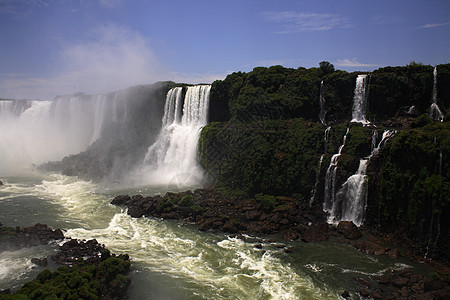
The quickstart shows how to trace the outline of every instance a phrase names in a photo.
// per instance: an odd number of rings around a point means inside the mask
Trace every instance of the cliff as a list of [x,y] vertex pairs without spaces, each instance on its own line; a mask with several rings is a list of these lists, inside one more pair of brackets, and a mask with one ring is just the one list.
[[[241,190],[251,196],[260,193],[282,196],[292,196],[322,208],[325,194],[331,192],[325,187],[332,157],[343,143],[343,139],[347,128],[346,142],[338,159],[331,193],[336,196],[350,176],[358,173],[360,159],[370,156],[374,137],[378,144],[385,129],[396,130],[395,134],[381,145],[379,153],[370,158],[367,173],[362,184],[367,184],[364,226],[389,231],[401,230],[417,241],[417,251],[428,256],[448,256],[444,253],[449,249],[448,236],[449,223],[446,219],[450,212],[450,184],[449,173],[450,131],[449,115],[441,122],[429,119],[430,107],[434,100],[444,114],[450,111],[450,64],[437,66],[437,78],[433,77],[433,67],[415,64],[402,67],[388,67],[379,69],[369,74],[366,90],[367,103],[365,116],[371,123],[368,127],[357,123],[351,123],[356,78],[359,73],[349,73],[328,68],[288,69],[278,66],[267,68],[256,68],[250,73],[233,73],[224,80],[213,82],[210,102],[211,122],[203,130],[199,145],[200,161],[212,181],[219,185]],[[326,110],[325,125],[319,124],[321,81],[323,85],[322,96],[327,102],[322,108]],[[434,86],[437,97],[433,100]]]

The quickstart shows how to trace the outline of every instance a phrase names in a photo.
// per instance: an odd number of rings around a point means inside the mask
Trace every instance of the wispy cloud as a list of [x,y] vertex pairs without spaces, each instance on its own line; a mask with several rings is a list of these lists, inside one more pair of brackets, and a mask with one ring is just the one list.
[[51,98],[58,94],[66,94],[78,92],[97,93],[107,92],[125,88],[132,85],[148,83],[167,79],[170,75],[169,71],[160,63],[152,51],[147,41],[139,34],[122,27],[110,24],[96,28],[91,32],[88,41],[81,43],[64,45],[60,56],[59,67],[53,75],[34,78],[18,75],[0,76],[0,89],[5,96],[17,98]]
[[339,59],[333,64],[339,67],[373,67],[377,66],[376,64],[372,64],[362,63],[359,62],[355,59],[351,59],[345,58],[347,59]]
[[450,22],[445,22],[447,23],[432,23],[426,24],[422,26],[419,27],[419,29],[423,29],[439,27],[449,25],[450,23]]
[[370,20],[370,24],[373,25],[388,25],[398,23],[402,21],[402,18],[398,16],[379,15],[377,16],[373,16]]
[[272,11],[262,13],[263,16],[267,21],[272,22],[279,23],[282,29],[276,32],[279,33],[292,33],[308,31],[323,31],[330,30],[334,28],[347,28],[352,26],[351,22],[347,18],[332,14],[322,14],[305,12],[285,11]]

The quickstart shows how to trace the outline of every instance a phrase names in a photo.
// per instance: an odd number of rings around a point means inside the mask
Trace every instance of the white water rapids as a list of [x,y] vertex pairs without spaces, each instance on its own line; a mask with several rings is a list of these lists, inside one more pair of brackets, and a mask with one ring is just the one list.
[[[289,244],[294,253],[287,254],[275,244],[262,242],[259,238],[250,238],[246,241],[225,235],[200,232],[193,226],[176,221],[143,218],[137,219],[132,218],[119,208],[109,204],[112,198],[123,191],[99,193],[97,186],[92,183],[61,175],[32,175],[2,178],[5,184],[0,189],[0,220],[9,226],[26,226],[39,222],[48,224],[55,228],[64,228],[66,236],[84,239],[96,239],[116,253],[128,253],[132,260],[130,299],[322,299],[337,299],[344,289],[358,289],[352,277],[362,274],[374,275],[388,268],[402,268],[406,266],[381,258],[373,258],[362,254],[348,245],[329,243],[304,244],[298,241]],[[32,265],[28,260],[32,257],[41,257],[54,253],[56,246],[40,246],[17,251],[1,253],[0,289],[19,287],[21,283],[34,277],[43,268]],[[162,190],[148,188],[144,190],[135,190],[134,193],[155,194]],[[262,249],[254,246],[262,243]]]

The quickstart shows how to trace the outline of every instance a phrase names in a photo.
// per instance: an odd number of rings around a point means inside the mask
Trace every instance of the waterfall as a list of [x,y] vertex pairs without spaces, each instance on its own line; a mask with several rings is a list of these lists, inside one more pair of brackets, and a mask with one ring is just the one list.
[[40,164],[52,160],[59,160],[68,155],[78,153],[85,150],[91,144],[99,138],[105,126],[115,121],[123,121],[126,116],[126,109],[124,104],[119,104],[118,93],[92,96],[79,94],[67,96],[58,96],[52,101],[26,100],[10,100],[0,101],[0,125],[3,130],[0,131],[0,171],[6,173],[15,172],[27,168],[33,164]]
[[324,152],[320,157],[316,173],[315,183],[311,192],[311,196],[309,204],[310,204],[311,207],[315,199],[318,185],[319,183],[321,166],[323,161],[323,157],[324,157],[327,151],[327,146],[329,134],[330,129],[331,131],[331,126],[330,126],[326,128],[324,134]]
[[187,88],[182,111],[182,116],[180,110],[182,102],[182,87],[177,87],[172,89],[167,92],[164,115],[162,121],[163,126],[157,140],[149,147],[144,160],[143,165],[139,171],[141,184],[168,184],[176,182],[177,185],[184,184],[198,184],[203,175],[197,159],[197,147],[198,141],[202,127],[207,124],[207,117],[209,101],[210,85],[198,85]]
[[320,84],[320,96],[319,94],[320,109],[319,118],[321,123],[325,125],[326,123],[325,119],[326,113],[327,112],[325,109],[326,102],[324,96],[324,84],[323,79]]
[[338,152],[331,157],[330,164],[327,170],[325,178],[324,200],[323,209],[326,212],[330,212],[333,207],[333,203],[335,202],[335,195],[336,197],[335,188],[335,183],[338,160],[345,145],[347,136],[349,131],[348,127],[344,136],[342,145],[338,148]]
[[394,135],[395,131],[391,130],[385,130],[379,143],[375,145],[378,134],[375,130],[372,136],[372,149],[371,154],[367,157],[360,159],[359,167],[356,173],[348,178],[346,182],[342,185],[341,189],[337,192],[335,200],[332,205],[330,210],[328,211],[330,214],[328,220],[329,223],[336,224],[343,220],[348,221],[352,221],[355,225],[360,226],[362,223],[364,218],[365,210],[367,203],[367,181],[366,170],[372,156],[377,155],[384,144],[388,139]]
[[366,83],[368,75],[358,75],[354,92],[352,118],[351,122],[356,122],[366,124],[370,123],[365,119],[365,113],[367,104],[366,89]]
[[433,103],[431,104],[430,111],[430,117],[435,120],[439,120],[439,121],[443,122],[444,118],[444,117],[442,113],[437,104],[437,67],[435,67],[433,71],[433,76],[434,80],[433,85]]

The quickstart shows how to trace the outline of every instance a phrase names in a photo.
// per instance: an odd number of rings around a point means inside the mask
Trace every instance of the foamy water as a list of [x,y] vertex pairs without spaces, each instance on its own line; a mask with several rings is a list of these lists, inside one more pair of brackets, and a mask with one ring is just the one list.
[[[28,220],[30,224],[39,219],[52,225],[66,229],[66,236],[83,239],[96,239],[116,253],[127,253],[131,256],[133,268],[130,274],[133,282],[130,288],[130,299],[144,299],[149,297],[159,299],[335,299],[346,289],[351,289],[354,276],[370,276],[388,268],[404,267],[380,260],[374,261],[347,245],[291,243],[295,250],[293,254],[286,254],[275,245],[264,243],[256,237],[246,241],[225,235],[200,232],[193,226],[174,221],[144,218],[132,218],[119,208],[108,204],[114,195],[97,192],[98,186],[92,183],[61,175],[51,175],[27,183],[25,179],[5,180],[6,186],[0,189],[0,219],[12,227],[18,218],[24,223]],[[28,252],[3,252],[0,273],[0,287],[5,288],[32,277],[39,268],[30,265]],[[21,199],[21,208],[14,212],[14,203]],[[12,217],[3,212],[12,210]],[[262,243],[262,249],[254,245]],[[28,211],[38,211],[29,215]],[[20,218],[22,210],[24,215]]]

